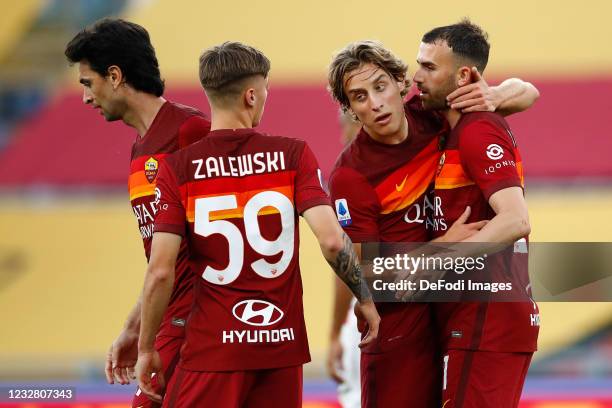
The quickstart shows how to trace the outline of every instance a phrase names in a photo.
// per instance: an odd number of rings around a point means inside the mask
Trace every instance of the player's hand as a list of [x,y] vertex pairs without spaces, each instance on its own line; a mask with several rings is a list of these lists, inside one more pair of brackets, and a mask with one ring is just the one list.
[[463,113],[479,111],[487,111],[491,112],[495,111],[499,103],[495,89],[488,86],[476,67],[471,67],[471,83],[460,87],[447,96],[447,102],[450,107]]
[[373,342],[377,338],[381,319],[371,298],[355,305],[355,313],[359,322],[365,322],[367,326],[361,331],[367,330],[366,334],[359,344],[359,347],[362,348]]
[[466,223],[471,213],[471,207],[468,206],[459,218],[455,221],[444,235],[438,242],[448,242],[452,243],[456,242],[460,242],[472,236],[482,229],[488,222],[488,220],[484,220],[472,223]]
[[140,390],[149,398],[153,401],[158,403],[162,403],[162,396],[156,393],[151,381],[153,375],[157,375],[157,382],[162,390],[165,386],[165,380],[162,362],[158,352],[154,350],[149,352],[139,352],[136,367],[136,375],[139,385]]
[[334,336],[331,341],[326,363],[329,376],[337,383],[343,383],[344,381],[340,373],[343,369],[342,361],[343,351],[343,347],[340,341],[339,336]]
[[400,290],[396,291],[395,297],[398,301],[407,302],[423,302],[428,301],[428,296],[431,292],[427,289],[422,289],[420,282],[422,280],[426,280],[430,282],[435,282],[446,277],[447,271],[443,270],[418,270],[413,274],[403,271],[400,273],[395,281],[396,283],[404,279],[412,282],[414,289]]
[[130,379],[135,379],[134,369],[138,356],[138,333],[136,332],[124,329],[117,338],[111,345],[107,353],[105,369],[107,383],[112,384],[116,381],[123,385],[130,383]]

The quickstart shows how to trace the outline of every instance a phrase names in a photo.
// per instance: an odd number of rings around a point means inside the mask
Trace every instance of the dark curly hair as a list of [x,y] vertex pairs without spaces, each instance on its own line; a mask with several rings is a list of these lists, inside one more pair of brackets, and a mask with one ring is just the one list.
[[120,19],[105,18],[82,30],[66,45],[65,54],[70,63],[87,62],[93,70],[102,76],[108,76],[108,67],[115,65],[119,67],[127,83],[136,90],[162,97],[164,90],[164,83],[161,78],[158,61],[148,33],[145,28],[137,24]]
[[423,36],[422,41],[424,43],[432,44],[440,40],[444,40],[455,55],[468,61],[476,66],[482,74],[487,65],[488,61],[490,46],[488,39],[488,34],[482,30],[482,28],[474,24],[469,19],[465,18],[458,23],[446,26],[434,28]]

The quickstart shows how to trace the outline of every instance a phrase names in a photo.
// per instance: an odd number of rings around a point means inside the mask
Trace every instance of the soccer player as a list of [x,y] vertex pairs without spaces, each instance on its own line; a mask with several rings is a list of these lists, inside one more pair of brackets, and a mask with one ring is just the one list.
[[[132,148],[128,186],[131,203],[143,241],[146,259],[150,258],[154,216],[158,210],[159,196],[156,186],[160,162],[169,154],[200,139],[207,134],[210,128],[210,123],[203,114],[196,109],[163,99],[164,84],[161,78],[157,59],[147,31],[139,25],[119,19],[103,19],[81,31],[68,44],[64,53],[70,62],[78,64],[79,80],[83,87],[83,102],[100,112],[108,122],[120,120],[137,131],[137,136]],[[157,335],[155,347],[159,352],[167,377],[171,376],[179,356],[178,352],[184,339],[184,326],[189,313],[193,295],[193,275],[187,262],[187,246],[182,242],[176,265],[176,281],[168,308]],[[128,316],[123,329],[111,346],[107,356],[105,371],[108,383],[128,384],[133,376],[133,369],[136,362],[140,320],[140,299]],[[138,390],[132,402],[133,407],[151,407],[153,402]]]
[[153,345],[155,334],[170,296],[174,278],[174,267],[182,236],[190,246],[190,262],[197,277],[194,303],[177,372],[168,385],[164,407],[300,407],[302,395],[302,365],[310,359],[304,322],[299,262],[298,214],[303,216],[318,239],[323,255],[359,301],[358,308],[369,325],[369,333],[362,342],[364,346],[376,339],[379,317],[364,281],[350,240],[337,223],[327,195],[322,188],[316,159],[305,142],[285,137],[263,135],[252,129],[259,124],[267,97],[269,61],[260,51],[241,43],[227,42],[203,52],[200,61],[200,79],[212,108],[211,131],[207,137],[166,159],[159,174],[160,206],[156,217],[151,256],[144,287],[137,373],[141,388],[158,400],[162,397],[151,389],[149,383],[152,372],[163,378],[163,369]]
[[[424,110],[417,94],[404,103],[403,98],[408,89],[407,66],[379,43],[370,41],[351,43],[336,55],[331,63],[328,78],[333,98],[358,118],[364,126],[354,142],[345,149],[338,159],[330,177],[330,189],[339,222],[355,244],[356,253],[361,256],[361,242],[428,242],[425,212],[433,206],[427,196],[440,158],[439,140],[448,133],[448,125],[441,115]],[[377,307],[382,319],[377,340],[361,350],[362,407],[439,407],[439,376],[437,350],[430,307],[426,304],[379,303]],[[527,108],[532,103],[529,86],[519,81],[506,82],[488,91],[494,108],[503,108],[510,112]],[[460,241],[478,231],[486,222],[464,224],[470,210],[466,208],[464,213],[446,233],[444,239],[453,242]],[[468,88],[460,101],[465,109],[491,108],[478,97],[474,103],[473,97],[481,92],[478,84]]]
[[[471,221],[491,219],[481,230],[464,242],[518,243],[509,247],[511,263],[497,262],[492,268],[503,270],[519,279],[527,277],[520,289],[529,294],[528,278],[526,274],[527,254],[526,239],[530,231],[527,207],[523,193],[523,170],[520,155],[512,131],[502,116],[493,112],[462,113],[447,107],[446,97],[459,87],[472,81],[475,67],[481,74],[487,65],[490,46],[482,29],[468,20],[459,23],[433,29],[423,36],[417,59],[419,68],[414,77],[424,108],[442,111],[452,130],[448,136],[435,180],[435,196],[439,206],[434,207],[432,227],[453,223],[462,212],[465,204],[472,208]],[[440,303],[433,306],[443,350],[443,407],[513,408],[518,406],[523,385],[532,355],[536,350],[540,319],[537,304],[529,299],[524,302],[484,302]],[[434,227],[434,236],[440,236],[444,231]]]

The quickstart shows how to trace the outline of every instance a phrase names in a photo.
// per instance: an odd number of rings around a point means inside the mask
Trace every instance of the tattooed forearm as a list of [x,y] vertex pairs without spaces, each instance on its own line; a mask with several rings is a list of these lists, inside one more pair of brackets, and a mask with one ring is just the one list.
[[355,296],[359,302],[370,299],[372,297],[363,276],[360,264],[350,239],[344,232],[343,234],[343,246],[336,256],[334,260],[327,260],[330,265],[339,278],[344,282]]

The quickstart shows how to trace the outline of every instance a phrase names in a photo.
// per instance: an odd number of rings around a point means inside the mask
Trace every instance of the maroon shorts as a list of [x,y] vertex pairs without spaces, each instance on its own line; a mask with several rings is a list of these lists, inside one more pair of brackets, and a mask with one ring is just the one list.
[[460,350],[451,350],[443,357],[442,408],[514,408],[518,406],[524,382],[533,353],[510,353]]
[[199,407],[230,408],[248,407],[253,408],[300,408],[302,404],[302,388],[303,382],[302,365],[292,367],[269,369],[223,372],[209,372],[189,371],[177,366],[176,373],[169,382],[163,405],[164,408],[195,408]]
[[383,353],[369,354],[361,353],[361,403],[363,408],[393,408],[397,407],[428,408],[440,406],[440,372],[439,367],[436,363],[439,359],[439,354],[434,342],[429,338],[414,344],[406,344]]
[[[170,381],[175,371],[180,355],[180,349],[184,341],[184,337],[177,337],[159,336],[155,342],[155,348],[160,355],[163,366],[165,379],[166,383]],[[138,388],[132,402],[132,408],[157,408],[161,406],[161,404],[156,403],[151,400]],[[153,377],[152,384],[155,390],[163,395],[163,392],[158,385],[155,377]]]

